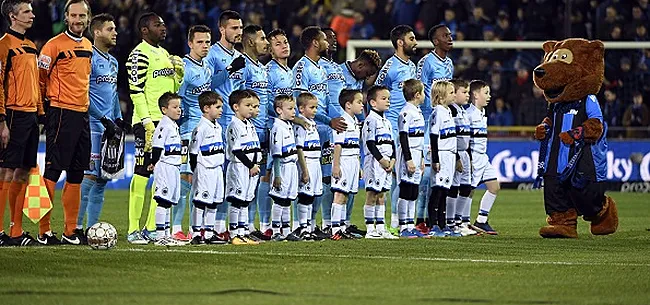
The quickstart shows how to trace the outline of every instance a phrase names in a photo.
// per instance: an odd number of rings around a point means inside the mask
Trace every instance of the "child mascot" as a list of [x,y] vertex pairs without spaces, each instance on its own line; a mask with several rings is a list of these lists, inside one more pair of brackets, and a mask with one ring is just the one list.
[[539,234],[545,238],[577,238],[577,217],[582,216],[585,221],[591,222],[591,233],[595,235],[605,235],[614,233],[618,226],[618,217],[616,204],[612,198],[606,195],[604,183],[607,171],[607,144],[606,137],[607,129],[596,95],[599,91],[604,78],[604,44],[600,41],[590,41],[583,39],[568,39],[561,41],[548,41],[543,44],[544,56],[542,63],[534,69],[534,84],[544,91],[545,99],[550,103],[547,115],[535,131],[535,138],[541,142],[536,186],[544,185],[544,202],[548,225],[541,228]]

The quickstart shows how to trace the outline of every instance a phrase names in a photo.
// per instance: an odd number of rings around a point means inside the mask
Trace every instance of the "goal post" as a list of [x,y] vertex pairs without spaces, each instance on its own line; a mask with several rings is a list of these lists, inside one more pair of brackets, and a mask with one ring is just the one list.
[[[467,48],[472,49],[534,49],[541,50],[544,41],[454,41],[454,48],[461,49]],[[367,49],[392,48],[392,44],[390,40],[349,40],[347,43],[346,56],[346,60],[352,60],[356,58],[357,49]],[[605,49],[650,49],[650,42],[622,41],[603,41]],[[434,45],[429,41],[420,41],[417,48],[432,49]]]

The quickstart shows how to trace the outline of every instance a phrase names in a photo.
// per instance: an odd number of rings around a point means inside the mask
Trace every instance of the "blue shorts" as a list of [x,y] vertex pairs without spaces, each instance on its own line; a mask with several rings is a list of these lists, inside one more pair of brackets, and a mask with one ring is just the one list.
[[100,131],[95,128],[91,128],[90,138],[91,142],[91,149],[89,169],[84,171],[84,175],[93,175],[99,177],[101,173],[101,142],[104,130],[103,126]]
[[321,147],[321,163],[322,177],[331,177],[332,173],[333,144],[332,141],[332,129],[328,126],[321,125],[317,125],[317,130],[319,134],[320,141]]

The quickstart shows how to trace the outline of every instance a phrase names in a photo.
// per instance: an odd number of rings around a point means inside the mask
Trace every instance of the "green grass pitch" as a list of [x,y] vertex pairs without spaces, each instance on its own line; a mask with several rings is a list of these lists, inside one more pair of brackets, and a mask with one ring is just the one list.
[[[501,191],[491,214],[490,222],[499,232],[499,236],[482,236],[421,240],[368,240],[302,243],[267,243],[256,246],[187,246],[167,250],[152,245],[133,247],[126,242],[128,192],[109,190],[101,219],[115,225],[119,233],[117,248],[107,251],[93,251],[89,247],[23,248],[0,248],[0,304],[330,304],[650,304],[650,203],[648,194],[611,193],[618,203],[620,222],[619,231],[611,236],[591,236],[587,222],[579,221],[579,240],[544,240],[537,233],[545,218],[541,192]],[[359,194],[355,206],[354,223],[362,224],[362,204],[364,196]],[[62,231],[62,211],[56,202],[53,217],[55,231]],[[481,193],[476,193],[472,213],[477,211]],[[26,231],[37,232],[37,227],[26,220]]]

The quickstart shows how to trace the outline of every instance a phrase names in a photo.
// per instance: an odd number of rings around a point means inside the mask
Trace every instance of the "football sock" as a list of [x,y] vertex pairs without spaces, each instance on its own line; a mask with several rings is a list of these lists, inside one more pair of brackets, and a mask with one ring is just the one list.
[[[340,229],[345,232],[345,231],[347,227],[346,221],[347,209],[347,203],[342,205],[341,206],[341,216],[339,224],[340,224]],[[349,199],[351,196],[348,197],[348,198]]]
[[167,209],[163,207],[157,206],[156,209],[155,217],[156,221],[156,238],[159,240],[164,238],[165,236],[165,226],[167,213]]
[[377,231],[382,232],[386,230],[385,227],[385,205],[376,205],[375,208],[375,222]]
[[172,236],[171,231],[171,226],[170,228],[171,220],[171,208],[166,208],[166,212],[165,229],[165,237],[169,238]]
[[279,205],[274,203],[272,206],[271,210],[272,218],[272,224],[273,234],[277,234],[281,233],[282,217],[282,207]]
[[366,204],[365,206],[364,204],[364,215],[366,227],[367,231],[371,231],[375,229],[375,206]]
[[488,191],[486,191],[483,196],[480,203],[480,208],[479,213],[477,218],[477,222],[482,223],[483,223],[487,222],[488,216],[496,198],[496,195]]
[[129,226],[128,233],[130,233],[138,230],[140,226],[140,220],[143,208],[144,202],[144,197],[146,192],[146,188],[149,178],[134,174],[131,181],[130,185],[129,200]]
[[345,220],[345,224],[348,225],[350,224],[351,216],[351,215],[353,211],[355,198],[355,194],[350,194],[348,195],[348,199],[343,215],[343,219]]
[[211,238],[214,232],[214,228],[216,220],[216,209],[214,209],[206,208],[205,212],[203,216],[203,222],[205,230],[205,236],[204,234],[205,239],[207,239]]
[[173,220],[172,224],[174,233],[182,230],[182,223],[189,200],[189,194],[191,190],[191,183],[183,179],[180,179],[180,187],[181,185],[180,197],[175,207],[173,207]]
[[393,182],[391,188],[390,194],[391,198],[390,197],[391,205],[391,222],[390,224],[392,228],[398,228],[399,226],[399,213],[398,209],[399,199],[399,186],[396,182],[395,178],[393,178]]
[[290,220],[291,212],[291,208],[290,206],[284,207],[283,205],[282,210],[281,218],[282,226],[282,234],[286,237],[290,232],[291,234],[291,218]]
[[233,237],[238,235],[238,225],[240,210],[241,209],[232,205],[230,206],[229,219],[229,230],[231,234]]
[[190,223],[192,235],[192,237],[198,236],[200,235],[200,231],[203,226],[203,215],[205,211],[202,209],[200,209],[195,206],[194,205],[191,211],[193,215],[193,216]]
[[[155,209],[157,204],[155,204],[155,200],[152,198],[156,195],[155,194],[153,190],[155,190],[155,180],[152,184],[151,190],[151,195],[149,209],[145,225],[146,227],[149,231],[153,231],[155,228]],[[170,210],[171,213],[171,207],[169,210]]]
[[407,200],[400,198],[398,200],[397,211],[398,209],[399,220],[400,230],[404,230],[407,229],[407,223],[408,205]]
[[457,198],[448,196],[445,198],[446,202],[446,225],[451,228],[455,225],[455,210]]
[[303,229],[307,227],[308,223],[309,207],[311,205],[297,204],[299,221],[299,226]]
[[459,201],[463,201],[464,203],[462,212],[461,219],[463,223],[469,223],[470,221],[472,198],[459,196],[458,199]]
[[341,213],[343,206],[343,204],[336,203],[332,203],[331,208],[331,219],[332,235],[334,235],[339,232],[340,228]]
[[414,201],[407,201],[407,229],[410,230],[414,229],[415,226],[414,223],[415,208],[416,202]]
[[66,182],[64,185],[61,199],[63,204],[64,212],[64,235],[69,236],[73,234],[76,227],[76,219],[79,211],[79,207],[81,196],[81,185]]
[[[89,196],[92,189],[96,182],[95,180],[84,177],[81,184],[81,198],[79,212],[77,217],[77,221],[76,228],[81,230],[83,227],[83,220],[87,213],[87,209],[89,200]],[[91,226],[90,224],[87,224],[87,228]]]
[[105,188],[108,180],[99,179],[91,189],[88,198],[87,213],[88,217],[87,222],[87,227],[91,226],[98,222],[103,207],[104,201]]
[[[12,221],[10,233],[10,236],[14,238],[22,235],[23,231],[22,225],[23,215],[23,210],[24,198],[27,185],[26,183],[21,183],[13,181],[9,184],[9,189],[7,193],[8,199],[9,204],[14,207],[13,211],[13,215],[11,215]],[[47,216],[49,216],[51,212],[48,212]],[[48,229],[49,227],[49,221],[48,223]]]
[[[331,221],[333,216],[331,214],[332,210],[333,194],[331,190],[331,184],[323,184],[323,192],[321,197],[317,197],[317,201],[319,198],[321,203],[322,223],[322,227],[324,228],[332,225]],[[319,211],[314,211],[317,212]]]
[[269,224],[271,220],[270,221],[271,216],[272,200],[269,196],[270,187],[269,182],[260,181],[258,187],[257,198],[257,208],[259,212],[259,218],[260,224],[262,223]]
[[[48,232],[51,232],[51,210],[43,216],[39,222],[39,234],[42,235]],[[54,206],[54,197],[55,193],[56,181],[52,181],[44,178],[49,197]],[[22,234],[22,204],[20,210],[15,210],[15,214],[20,214],[20,221],[19,219],[21,225],[18,229],[21,231],[18,235]],[[17,219],[15,215],[12,219],[15,227]],[[14,231],[12,228],[12,237],[14,237]],[[9,198],[11,205],[11,195]],[[14,209],[16,209],[17,205],[14,205]]]
[[[4,232],[4,219],[7,202],[7,194],[10,182],[4,182],[3,180],[0,180],[0,232]],[[13,206],[10,205],[10,209],[13,210]],[[10,211],[10,216],[14,213]],[[4,178],[0,177],[0,179]],[[11,218],[10,221],[11,223]]]
[[248,232],[246,232],[248,224],[248,206],[244,207],[241,207],[240,209],[238,223],[238,234],[239,236],[243,236],[248,234]]

